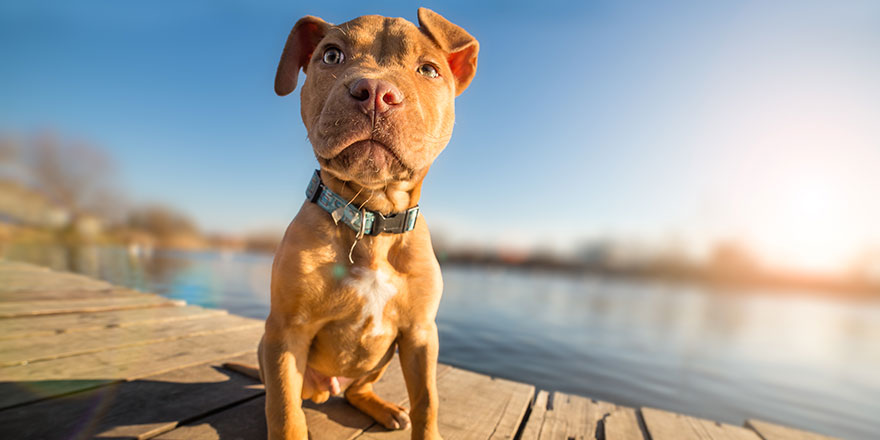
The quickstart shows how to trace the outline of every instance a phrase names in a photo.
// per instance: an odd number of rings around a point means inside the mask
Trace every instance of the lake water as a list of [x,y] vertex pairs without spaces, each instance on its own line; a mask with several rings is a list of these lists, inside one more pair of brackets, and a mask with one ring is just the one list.
[[[880,302],[846,302],[789,293],[750,291],[718,291],[705,286],[503,270],[444,266],[445,291],[438,316],[441,362],[497,376],[631,406],[650,406],[737,424],[748,418],[758,418],[852,439],[880,439]],[[133,256],[118,248],[7,248],[6,257],[77,272],[203,306],[227,309],[234,313],[262,319],[268,314],[271,256],[251,254],[157,252],[150,256]]]

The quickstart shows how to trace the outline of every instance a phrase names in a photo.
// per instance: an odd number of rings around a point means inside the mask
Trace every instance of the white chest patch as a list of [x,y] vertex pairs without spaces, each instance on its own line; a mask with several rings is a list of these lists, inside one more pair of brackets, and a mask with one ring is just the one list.
[[380,270],[372,270],[360,267],[356,267],[351,270],[350,276],[343,281],[345,285],[354,289],[365,302],[361,323],[365,322],[368,317],[372,317],[371,335],[381,335],[384,331],[383,312],[388,301],[397,293],[397,289],[390,280],[389,274]]

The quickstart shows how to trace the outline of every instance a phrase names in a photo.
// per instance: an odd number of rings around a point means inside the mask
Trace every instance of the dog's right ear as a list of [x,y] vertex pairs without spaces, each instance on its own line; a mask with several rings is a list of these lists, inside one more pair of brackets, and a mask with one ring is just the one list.
[[286,42],[277,71],[275,79],[275,91],[277,95],[284,96],[292,92],[296,88],[298,73],[301,68],[306,71],[310,59],[318,44],[328,31],[331,25],[318,17],[306,16],[297,21],[290,33]]

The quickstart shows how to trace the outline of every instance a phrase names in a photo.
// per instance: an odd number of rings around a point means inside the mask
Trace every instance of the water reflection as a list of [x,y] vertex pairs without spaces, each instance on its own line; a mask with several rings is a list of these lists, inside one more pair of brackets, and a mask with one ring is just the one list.
[[875,438],[880,429],[876,414],[880,414],[880,345],[880,304],[848,303],[767,292],[715,291],[698,286],[604,279],[596,277],[572,278],[495,270],[449,269],[444,271],[447,287],[441,308],[441,349],[447,362],[536,384],[542,388],[560,389],[626,404],[656,406],[738,424],[748,417],[764,418],[850,438]]
[[[491,269],[444,267],[445,291],[438,318],[442,361],[473,370],[633,406],[653,406],[739,424],[746,418],[757,417],[848,438],[863,439],[876,438],[880,430],[880,330],[880,304],[836,302],[826,299],[758,291],[717,291],[702,286],[614,279],[594,276],[574,277]],[[116,248],[5,248],[5,256],[89,275],[201,305],[224,308],[249,317],[264,318],[268,312],[270,255],[171,252],[143,255]]]

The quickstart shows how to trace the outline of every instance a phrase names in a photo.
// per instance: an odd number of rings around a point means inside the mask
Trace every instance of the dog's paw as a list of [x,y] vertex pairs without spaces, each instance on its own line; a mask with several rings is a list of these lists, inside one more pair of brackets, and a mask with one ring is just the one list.
[[315,403],[317,404],[321,404],[327,401],[331,395],[330,391],[325,390],[323,391],[317,392],[311,395],[310,400]]
[[391,430],[404,430],[409,428],[411,424],[407,411],[402,407],[394,405],[394,408],[386,408],[384,416],[380,418],[383,420],[378,420],[382,425]]
[[406,409],[400,406],[382,399],[371,391],[357,393],[356,390],[349,389],[345,396],[352,405],[370,416],[380,424],[390,430],[401,430],[408,429],[411,425],[410,418]]

